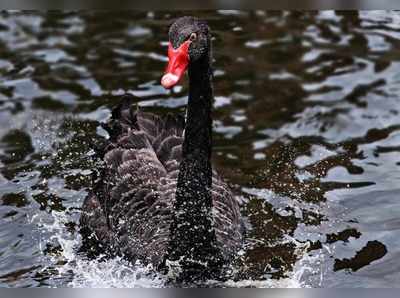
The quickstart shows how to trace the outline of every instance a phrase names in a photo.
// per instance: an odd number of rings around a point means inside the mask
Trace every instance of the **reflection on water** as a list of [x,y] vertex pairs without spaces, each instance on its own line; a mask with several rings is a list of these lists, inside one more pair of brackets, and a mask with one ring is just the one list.
[[[213,31],[215,65],[214,162],[242,202],[248,231],[236,278],[223,286],[350,286],[394,286],[400,277],[400,266],[397,260],[400,253],[399,187],[400,145],[400,16],[397,12],[262,12],[215,11],[190,13],[208,20]],[[77,230],[81,203],[87,193],[98,162],[93,158],[95,142],[101,142],[105,132],[98,125],[110,117],[110,109],[126,91],[136,95],[139,107],[161,113],[185,109],[187,90],[186,82],[170,91],[164,90],[158,82],[165,66],[167,29],[172,18],[189,12],[127,12],[65,13],[1,12],[0,23],[0,286],[164,286],[163,277],[155,275],[150,268],[129,264],[120,259],[89,261],[78,251],[80,240]]]

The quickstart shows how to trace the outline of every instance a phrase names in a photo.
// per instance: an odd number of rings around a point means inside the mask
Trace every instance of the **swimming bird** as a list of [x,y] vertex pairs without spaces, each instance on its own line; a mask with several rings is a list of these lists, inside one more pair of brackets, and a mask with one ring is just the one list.
[[172,115],[160,116],[138,110],[132,106],[130,96],[126,96],[118,106],[113,110],[111,119],[105,127],[109,133],[110,137],[104,151],[104,167],[96,185],[84,201],[80,223],[84,246],[88,249],[100,248],[123,256],[132,261],[139,261],[145,264],[151,264],[157,269],[175,273],[178,280],[195,280],[209,278],[219,278],[222,271],[234,258],[236,253],[241,246],[242,236],[242,222],[238,203],[228,186],[212,167],[211,161],[212,151],[212,103],[213,105],[211,38],[210,29],[205,21],[192,17],[181,17],[174,22],[169,29],[168,64],[161,81],[162,86],[169,89],[176,85],[187,70],[189,79],[189,94],[185,117]]

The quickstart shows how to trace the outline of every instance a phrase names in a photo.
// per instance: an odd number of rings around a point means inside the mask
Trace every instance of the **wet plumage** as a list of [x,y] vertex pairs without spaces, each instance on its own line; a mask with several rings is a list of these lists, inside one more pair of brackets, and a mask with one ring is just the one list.
[[[183,116],[173,115],[159,116],[141,111],[132,106],[130,96],[126,96],[118,107],[113,110],[112,118],[105,127],[109,131],[110,139],[103,153],[104,167],[93,192],[85,199],[81,221],[84,247],[88,250],[105,250],[123,256],[132,261],[140,260],[144,264],[152,264],[157,268],[166,268],[168,261],[179,262],[183,271],[182,278],[186,280],[201,277],[215,277],[224,265],[233,259],[241,243],[241,219],[238,203],[227,185],[211,167],[211,125],[212,89],[210,63],[210,51],[200,48],[193,42],[190,55],[201,55],[191,59],[189,67],[190,86],[186,124]],[[170,31],[170,39],[180,35],[175,31],[186,26],[186,30],[197,30],[200,40],[203,33],[203,39],[198,44],[202,47],[210,42],[208,27],[197,19],[185,17],[178,20]]]
[[[104,151],[104,169],[96,188],[85,200],[81,220],[81,225],[92,232],[92,237],[104,247],[133,260],[138,259],[146,263],[151,263],[157,266],[161,264],[166,255],[175,198],[177,179],[181,157],[183,138],[184,119],[180,116],[169,115],[162,117],[149,113],[138,111],[126,100],[112,112],[114,117],[106,127],[112,136]],[[214,208],[213,213],[217,238],[221,248],[229,258],[237,248],[241,236],[237,227],[241,225],[238,205],[226,183],[214,171],[212,182],[212,196]]]

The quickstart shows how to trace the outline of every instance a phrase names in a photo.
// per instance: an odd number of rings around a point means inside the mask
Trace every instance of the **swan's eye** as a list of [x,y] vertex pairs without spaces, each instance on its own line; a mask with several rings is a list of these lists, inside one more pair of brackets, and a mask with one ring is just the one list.
[[191,42],[192,41],[193,41],[197,39],[197,34],[196,33],[192,33],[189,38]]

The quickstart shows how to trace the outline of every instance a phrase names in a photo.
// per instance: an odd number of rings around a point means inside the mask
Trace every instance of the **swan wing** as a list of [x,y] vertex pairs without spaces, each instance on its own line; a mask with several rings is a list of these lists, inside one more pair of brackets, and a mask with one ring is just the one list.
[[176,181],[181,154],[182,137],[184,124],[183,118],[170,115],[162,117],[153,114],[135,110],[132,104],[123,100],[121,104],[113,111],[113,117],[106,127],[110,134],[110,141],[104,149],[104,164],[101,175],[92,193],[86,198],[82,208],[81,225],[85,233],[84,238],[84,244],[90,240],[96,240],[117,254],[121,254],[133,260],[138,258],[145,262],[156,264],[160,263],[166,252],[166,247],[169,237],[169,226],[171,222],[173,204],[175,199]]

